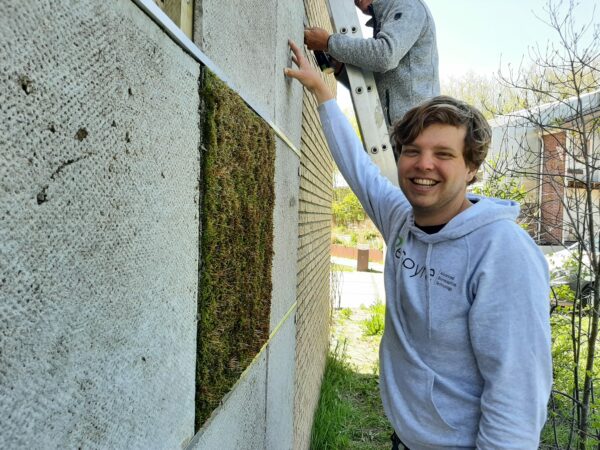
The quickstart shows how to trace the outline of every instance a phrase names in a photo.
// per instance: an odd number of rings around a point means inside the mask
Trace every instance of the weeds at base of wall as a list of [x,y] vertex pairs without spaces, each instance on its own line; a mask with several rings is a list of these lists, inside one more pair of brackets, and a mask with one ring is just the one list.
[[375,303],[367,308],[369,315],[367,319],[361,321],[361,325],[363,332],[366,336],[382,336],[384,331],[385,323],[385,305],[380,298]]
[[242,99],[208,71],[203,70],[201,94],[203,123],[202,141],[203,145],[201,183],[201,262],[199,272],[196,396],[196,431],[200,428],[257,354],[268,338],[272,284],[271,273],[273,250],[273,226],[275,137],[268,125],[244,103]]
[[345,350],[345,345],[339,345],[331,350],[327,358],[325,373],[322,384],[320,397],[312,432],[310,449],[314,450],[353,449],[372,450],[383,449],[388,450],[391,446],[390,436],[391,428],[384,414],[379,392],[378,375],[358,373],[348,360]]

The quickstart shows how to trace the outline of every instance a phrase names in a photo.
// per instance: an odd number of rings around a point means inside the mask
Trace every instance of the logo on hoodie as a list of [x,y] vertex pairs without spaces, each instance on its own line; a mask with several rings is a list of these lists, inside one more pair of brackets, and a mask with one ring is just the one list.
[[405,251],[402,248],[404,241],[403,237],[398,236],[395,243],[395,250],[394,254],[396,258],[400,259],[402,268],[408,270],[411,278],[415,277],[422,278],[427,277],[433,278],[436,273],[435,269],[430,268],[427,274],[427,267],[418,263],[413,259],[407,255]]
[[431,280],[433,280],[434,284],[450,292],[454,290],[457,287],[456,276],[431,268],[427,269],[426,265],[417,263],[414,259],[407,255],[406,251],[402,249],[404,242],[404,238],[398,235],[394,247],[395,251],[394,254],[396,258],[400,259],[400,263],[403,270],[407,270],[411,278],[425,278]]
[[402,236],[398,236],[396,240],[395,247],[395,251],[396,251],[400,248],[401,248],[404,242],[404,240]]

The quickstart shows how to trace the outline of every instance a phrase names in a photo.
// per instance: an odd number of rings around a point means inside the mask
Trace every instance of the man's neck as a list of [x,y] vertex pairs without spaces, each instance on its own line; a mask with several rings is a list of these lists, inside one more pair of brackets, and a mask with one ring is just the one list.
[[462,212],[469,208],[472,204],[470,200],[465,197],[463,202],[457,207],[448,207],[436,214],[432,214],[431,211],[420,211],[413,207],[414,219],[415,223],[420,227],[427,227],[447,224],[452,219]]
[[415,226],[427,234],[434,234],[440,231],[444,228],[446,224],[433,225],[429,226],[422,226],[415,222]]

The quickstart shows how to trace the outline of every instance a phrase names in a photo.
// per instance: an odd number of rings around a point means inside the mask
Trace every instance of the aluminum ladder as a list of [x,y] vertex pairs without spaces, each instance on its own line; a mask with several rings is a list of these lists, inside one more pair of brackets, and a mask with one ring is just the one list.
[[[381,173],[391,181],[394,185],[398,186],[398,178],[396,164],[391,145],[388,131],[373,74],[371,71],[345,64],[350,87],[350,92],[356,117],[365,148],[372,160],[380,169]],[[357,38],[363,38],[356,8],[353,3],[348,0],[327,0],[327,4],[332,27],[335,33],[352,35]]]

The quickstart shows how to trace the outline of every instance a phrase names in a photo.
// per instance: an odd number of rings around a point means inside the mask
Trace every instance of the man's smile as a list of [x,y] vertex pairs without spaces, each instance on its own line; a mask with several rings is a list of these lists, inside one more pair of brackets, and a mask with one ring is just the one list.
[[439,181],[434,180],[426,178],[411,178],[410,181],[414,184],[421,186],[433,186],[439,183]]

